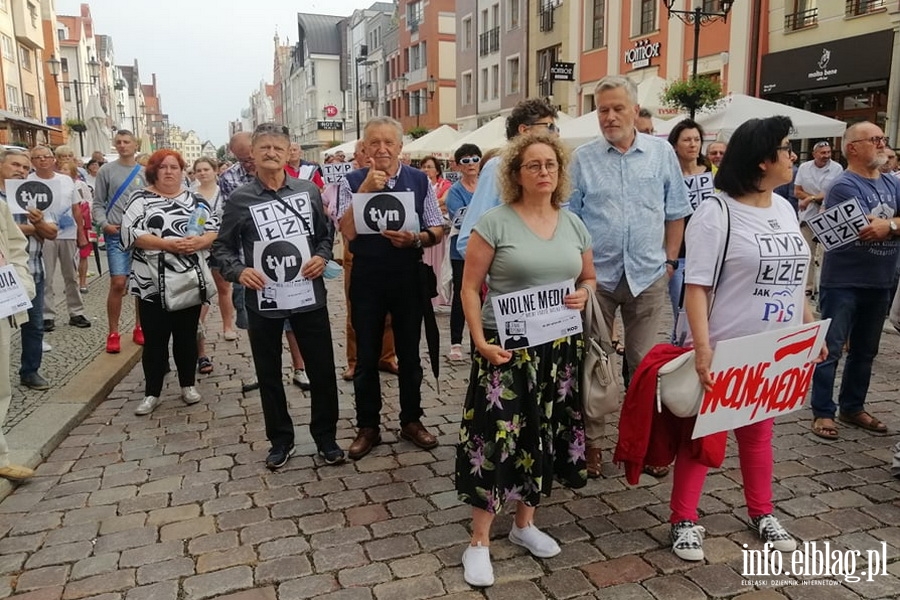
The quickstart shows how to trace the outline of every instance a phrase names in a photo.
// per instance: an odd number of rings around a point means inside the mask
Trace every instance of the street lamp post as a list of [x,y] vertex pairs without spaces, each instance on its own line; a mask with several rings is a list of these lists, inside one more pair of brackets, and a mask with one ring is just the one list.
[[[77,79],[66,83],[74,86],[77,120],[83,124],[81,94],[80,90],[82,85],[93,86],[99,76],[100,64],[93,56],[87,63],[88,69],[88,73],[92,82],[79,82]],[[58,85],[58,76],[60,72],[61,61],[51,54],[51,58],[46,61],[51,74]],[[78,131],[81,156],[85,155],[83,135],[84,131]]]
[[[719,11],[704,11],[702,2],[695,0],[695,7],[691,10],[681,10],[673,8],[677,0],[663,0],[668,12],[669,20],[674,15],[686,24],[692,25],[694,34],[693,47],[692,80],[696,80],[698,76],[699,41],[701,25],[707,25],[719,19],[725,22],[735,0],[718,0]],[[695,115],[696,107],[691,106],[690,117],[693,121]]]
[[[425,100],[427,108],[427,102],[433,98],[438,86],[438,81],[432,74],[426,82],[426,89],[428,96]],[[405,73],[398,78],[398,87],[404,97],[409,98],[410,94],[408,90],[408,77]],[[416,128],[419,129],[420,125],[420,116],[422,112],[422,96],[417,94],[416,107]]]
[[359,81],[359,69],[360,65],[368,66],[376,63],[376,61],[371,61],[367,60],[367,56],[357,56],[354,62],[355,72],[356,92],[355,96],[356,112],[356,127],[357,141],[361,136],[360,109],[360,103],[361,87]]

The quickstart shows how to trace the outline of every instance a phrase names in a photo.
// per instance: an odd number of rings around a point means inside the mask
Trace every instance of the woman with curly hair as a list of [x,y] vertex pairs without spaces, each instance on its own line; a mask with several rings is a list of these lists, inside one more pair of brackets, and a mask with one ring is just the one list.
[[[496,296],[571,279],[576,280],[576,288],[563,299],[567,309],[582,310],[595,283],[591,237],[582,222],[573,214],[559,207],[568,194],[567,154],[557,139],[544,135],[521,135],[510,142],[498,171],[503,203],[484,214],[473,230],[467,250],[461,293],[465,315],[476,350],[464,408],[456,466],[456,486],[460,499],[472,506],[472,541],[463,554],[464,578],[472,586],[490,586],[494,580],[489,551],[490,525],[507,501],[516,501],[515,521],[509,535],[510,542],[525,547],[534,556],[548,558],[561,552],[556,540],[534,527],[533,518],[542,493],[549,496],[554,478],[575,489],[586,484],[584,429],[579,386],[583,344],[580,333],[528,348],[508,350],[501,346],[491,300]],[[485,281],[488,287],[487,299],[481,303],[480,292]]]

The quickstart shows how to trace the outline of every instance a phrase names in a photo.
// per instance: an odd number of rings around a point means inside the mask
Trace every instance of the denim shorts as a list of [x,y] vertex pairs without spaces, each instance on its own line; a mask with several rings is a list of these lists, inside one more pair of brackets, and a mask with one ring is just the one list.
[[121,239],[119,235],[104,235],[110,276],[128,276],[131,271],[131,252],[122,248]]

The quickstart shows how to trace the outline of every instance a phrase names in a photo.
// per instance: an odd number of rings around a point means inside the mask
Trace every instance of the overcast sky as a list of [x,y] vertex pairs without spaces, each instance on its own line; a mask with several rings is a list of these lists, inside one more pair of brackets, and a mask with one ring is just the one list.
[[[169,115],[171,123],[196,131],[202,140],[211,139],[217,147],[227,141],[227,122],[237,118],[261,80],[272,83],[275,31],[293,45],[297,42],[297,12],[349,16],[355,9],[369,7],[375,0],[178,0],[157,0],[147,3],[117,0],[90,0],[95,33],[113,37],[116,64],[131,65],[137,58],[143,84],[150,83],[150,75],[155,72],[163,111]],[[77,0],[56,0],[57,15],[78,15],[81,2]]]

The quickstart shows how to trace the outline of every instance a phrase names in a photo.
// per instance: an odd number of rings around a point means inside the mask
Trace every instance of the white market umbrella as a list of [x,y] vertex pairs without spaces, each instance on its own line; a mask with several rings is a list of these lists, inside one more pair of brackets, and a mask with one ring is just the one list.
[[84,134],[84,149],[86,156],[90,156],[94,151],[100,151],[105,154],[109,152],[112,146],[110,136],[110,132],[107,122],[107,117],[103,110],[98,96],[92,95],[88,101],[85,111],[85,123],[87,128]]
[[358,140],[354,139],[343,143],[339,145],[325,150],[324,153],[329,155],[333,155],[339,152],[343,152],[347,156],[354,154],[355,148],[357,141]]
[[498,116],[478,129],[464,136],[458,140],[451,146],[450,150],[454,151],[464,143],[469,143],[478,146],[481,151],[485,152],[492,149],[505,147],[507,142],[506,133],[506,117],[502,116]]
[[433,156],[439,159],[447,159],[451,158],[453,154],[450,148],[464,135],[448,125],[442,125],[425,135],[405,145],[402,150],[402,154],[412,159],[419,159],[429,156]]
[[[720,140],[727,141],[738,127],[750,118],[764,118],[779,115],[790,117],[794,129],[789,135],[790,139],[829,138],[842,136],[847,126],[844,122],[790,106],[742,94],[731,94],[720,101],[719,105],[714,110],[697,112],[695,119],[704,129],[708,136],[714,136]],[[666,130],[658,129],[658,133],[667,133],[679,121],[674,119],[666,123]]]
[[[569,148],[574,148],[597,139],[601,134],[598,117],[596,111],[592,111],[579,117],[560,124],[560,138]],[[659,136],[662,128],[670,129],[669,121],[664,120],[656,117],[652,117],[654,128]],[[670,121],[674,124],[681,120],[685,116],[681,115],[679,117]]]

